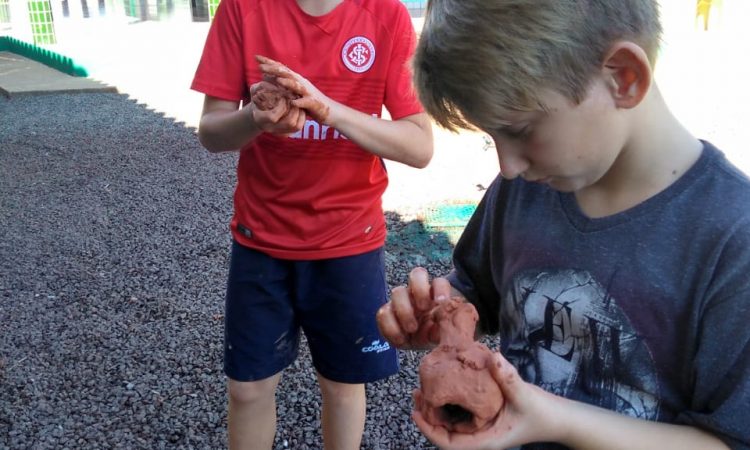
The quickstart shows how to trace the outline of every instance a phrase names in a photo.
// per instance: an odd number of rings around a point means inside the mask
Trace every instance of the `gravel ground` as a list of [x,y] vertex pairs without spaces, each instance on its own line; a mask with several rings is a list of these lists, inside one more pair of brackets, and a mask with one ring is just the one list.
[[[235,155],[212,155],[201,148],[192,130],[118,94],[53,95],[0,99],[0,375],[0,449],[133,448],[225,448],[226,404],[225,380],[222,370],[223,306]],[[419,352],[402,352],[400,374],[368,387],[368,413],[363,449],[408,449],[431,448],[410,420],[411,392],[416,387]],[[320,400],[308,354],[305,350],[295,364],[286,370],[277,396],[279,418],[275,449],[321,449],[318,408]],[[391,284],[403,284],[408,270],[419,263],[434,273],[444,273],[449,266],[450,244],[442,234],[427,234],[419,222],[388,211],[389,237],[386,256]]]

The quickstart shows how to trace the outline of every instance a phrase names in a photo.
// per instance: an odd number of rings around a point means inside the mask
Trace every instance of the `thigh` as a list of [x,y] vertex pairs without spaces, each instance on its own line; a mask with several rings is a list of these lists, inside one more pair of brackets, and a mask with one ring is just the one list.
[[296,324],[294,309],[292,305],[290,272],[291,266],[289,262],[275,259],[262,253],[243,246],[235,242],[232,248],[225,306],[225,321],[224,370],[229,378],[239,381],[250,381],[261,380],[277,373],[294,361],[298,353],[299,339],[299,328]]
[[378,330],[375,318],[377,310],[386,302],[387,294],[383,248],[374,251],[354,256],[302,263],[298,272],[298,288],[296,304],[300,322],[306,334],[315,367],[322,376],[333,381],[347,383],[362,383],[374,381],[390,376],[398,371],[397,351],[387,343]]

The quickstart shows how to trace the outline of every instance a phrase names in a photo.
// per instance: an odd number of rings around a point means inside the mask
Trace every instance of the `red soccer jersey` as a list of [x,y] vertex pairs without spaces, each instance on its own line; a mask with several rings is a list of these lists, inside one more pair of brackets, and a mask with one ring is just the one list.
[[[253,56],[259,54],[281,62],[310,81],[330,98],[370,115],[379,117],[384,104],[394,120],[423,111],[412,88],[409,63],[415,44],[415,32],[406,8],[398,0],[345,0],[328,14],[318,17],[307,15],[294,0],[222,0],[208,35],[203,54],[191,87],[208,95],[232,101],[247,100],[248,86],[260,80],[261,76]],[[359,147],[336,130],[308,119],[302,131],[289,138],[264,133],[241,150],[231,227],[234,238],[242,244],[279,258],[292,259],[323,259],[358,254],[383,246],[386,233],[381,197],[388,183],[383,160]]]

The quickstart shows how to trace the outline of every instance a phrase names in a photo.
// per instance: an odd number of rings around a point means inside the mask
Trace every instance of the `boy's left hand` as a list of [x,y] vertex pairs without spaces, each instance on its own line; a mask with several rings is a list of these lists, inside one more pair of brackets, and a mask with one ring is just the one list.
[[449,432],[445,427],[430,425],[418,411],[413,411],[412,417],[421,432],[434,444],[444,450],[500,450],[534,442],[544,441],[550,431],[550,416],[557,413],[555,405],[550,405],[548,400],[555,397],[551,394],[522,380],[516,370],[500,353],[495,353],[494,362],[488,368],[504,395],[505,403],[494,422],[487,429],[471,434]]
[[255,58],[259,65],[261,71],[265,77],[270,77],[273,81],[301,97],[291,101],[292,105],[304,109],[311,118],[322,124],[331,125],[325,122],[329,118],[331,100],[321,92],[308,80],[290,69],[281,63],[266,57],[257,54]]

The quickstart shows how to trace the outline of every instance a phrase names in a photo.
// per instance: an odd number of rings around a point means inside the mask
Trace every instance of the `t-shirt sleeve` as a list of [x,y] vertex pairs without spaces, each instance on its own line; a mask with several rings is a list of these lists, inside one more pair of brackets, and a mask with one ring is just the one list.
[[691,409],[680,414],[677,419],[678,423],[694,426],[713,433],[734,450],[750,450],[750,328],[748,324],[750,319],[750,222],[737,226],[737,230],[723,245],[722,253],[714,272],[712,286],[707,296],[710,300],[705,304],[699,331],[700,340],[692,364],[693,389]]
[[501,236],[502,218],[500,211],[507,187],[498,176],[487,191],[467,224],[453,252],[453,269],[447,277],[452,286],[459,291],[476,307],[480,317],[478,327],[483,334],[496,334],[499,330],[500,294],[498,290],[502,267],[502,243]]
[[204,49],[191,86],[192,89],[211,96],[231,101],[238,101],[243,99],[247,89],[245,83],[242,23],[243,17],[239,2],[234,0],[222,0],[219,5],[208,33]]
[[389,64],[386,83],[386,89],[384,103],[392,119],[396,120],[414,114],[424,111],[417,98],[412,79],[411,61],[416,45],[416,36],[410,16],[405,6],[400,3],[394,30],[394,47],[392,53],[392,58]]

